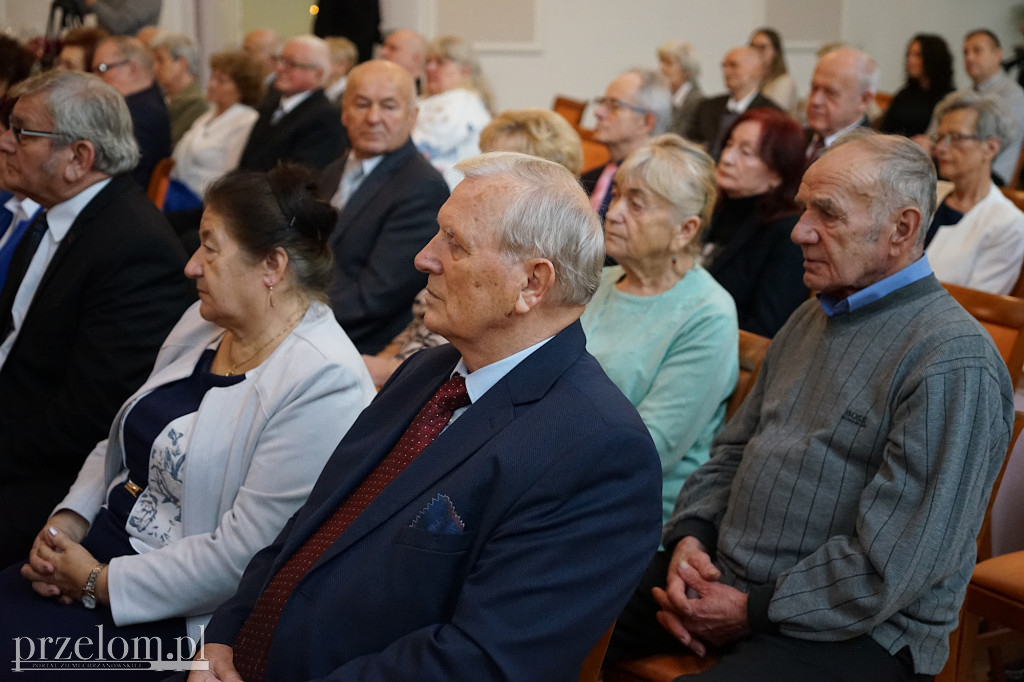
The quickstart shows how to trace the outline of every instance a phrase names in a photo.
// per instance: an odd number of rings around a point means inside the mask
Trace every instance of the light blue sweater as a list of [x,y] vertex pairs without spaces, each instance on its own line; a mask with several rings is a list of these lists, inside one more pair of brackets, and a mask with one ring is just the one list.
[[614,284],[625,274],[620,266],[604,268],[600,286],[580,319],[587,336],[587,350],[597,358],[608,375],[636,408],[651,433],[663,465],[663,517],[667,522],[685,478],[708,458],[711,441],[722,428],[727,400],[735,387],[738,375],[738,331],[735,305],[730,295],[701,266],[694,266],[672,289],[655,296],[636,296],[619,291]]

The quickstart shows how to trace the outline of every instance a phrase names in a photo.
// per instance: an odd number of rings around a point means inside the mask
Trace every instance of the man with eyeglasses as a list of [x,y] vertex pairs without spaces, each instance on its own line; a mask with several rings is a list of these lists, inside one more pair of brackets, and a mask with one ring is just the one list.
[[259,108],[260,116],[253,128],[239,163],[240,168],[264,171],[271,169],[281,160],[291,160],[321,169],[338,157],[345,144],[339,109],[330,103],[323,91],[323,85],[330,68],[330,52],[328,46],[322,39],[309,35],[292,38],[286,43],[277,62],[273,90]]
[[17,100],[10,117],[10,129],[0,137],[4,186],[14,194],[28,196],[44,208],[28,227],[14,250],[0,297],[0,563],[7,565],[26,555],[36,531],[69,488],[94,445],[107,436],[116,409],[140,385],[152,367],[157,350],[195,294],[182,272],[186,258],[180,243],[160,213],[128,175],[140,156],[130,132],[131,118],[121,94],[94,76],[75,72],[51,72],[32,77],[11,91]]
[[592,205],[603,221],[611,199],[612,178],[619,165],[629,153],[643,146],[651,137],[666,130],[671,117],[671,95],[667,79],[658,71],[651,69],[631,69],[614,79],[607,87],[604,96],[595,98],[597,122],[594,129],[594,140],[606,145],[611,159],[607,164],[584,173],[580,179],[585,190],[590,197]]
[[163,95],[155,81],[154,62],[151,52],[137,39],[118,35],[99,44],[93,56],[92,71],[107,83],[114,87],[125,99],[131,116],[134,134],[141,154],[141,159],[131,175],[143,190],[147,189],[153,169],[158,162],[171,154],[171,133],[169,113]]

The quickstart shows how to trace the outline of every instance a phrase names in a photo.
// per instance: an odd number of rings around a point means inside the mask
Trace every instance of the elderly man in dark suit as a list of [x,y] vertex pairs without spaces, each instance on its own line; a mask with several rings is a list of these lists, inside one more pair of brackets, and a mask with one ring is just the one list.
[[514,153],[492,153],[458,164],[465,176],[439,213],[439,232],[415,259],[428,275],[426,325],[453,343],[419,352],[399,368],[336,449],[309,498],[271,546],[261,551],[248,566],[236,595],[217,610],[207,630],[205,653],[211,670],[192,672],[191,681],[234,679],[235,668],[246,681],[282,679],[577,680],[582,659],[614,618],[658,544],[660,529],[660,463],[640,417],[588,353],[578,319],[597,286],[604,253],[601,226],[573,175],[555,163]]
[[763,107],[780,109],[776,103],[759,93],[764,73],[763,61],[755,48],[744,46],[734,48],[727,52],[722,64],[723,77],[728,92],[705,100],[699,105],[686,137],[702,144],[717,162],[724,144],[724,134],[735,119],[747,110]]
[[813,162],[834,142],[850,131],[869,125],[867,112],[874,99],[878,84],[878,72],[874,60],[862,51],[847,47],[840,47],[820,57],[812,76],[810,92],[807,103],[807,143],[806,156],[809,163]]
[[117,407],[145,380],[160,345],[193,296],[183,273],[185,253],[161,215],[131,179],[130,172],[139,159],[127,107],[117,91],[94,76],[73,72],[52,72],[29,79],[12,92],[18,99],[10,118],[11,128],[0,137],[0,152],[5,156],[5,182],[11,191],[31,197],[46,210],[37,216],[15,250],[0,298],[0,562],[5,565],[24,556],[40,526],[70,486],[89,452],[107,433]]
[[351,70],[344,98],[343,121],[352,144],[348,153],[327,167],[321,178],[321,191],[339,211],[338,225],[329,239],[335,255],[335,277],[329,300],[340,323],[362,354],[376,354],[410,322],[413,299],[426,283],[426,275],[415,270],[414,257],[436,232],[436,215],[450,193],[442,177],[419,153],[409,138],[417,116],[413,78],[396,63],[372,60]]
[[293,38],[287,42],[278,58],[272,92],[259,107],[259,117],[252,130],[238,166],[250,170],[270,170],[281,160],[294,161],[321,169],[338,156],[345,144],[338,108],[329,102],[323,90],[323,85],[330,66],[330,54],[328,46],[322,39],[308,35]]
[[169,113],[164,97],[155,80],[154,62],[150,52],[138,39],[124,36],[118,36],[104,41],[98,45],[93,57],[92,71],[124,96],[132,119],[132,127],[141,156],[131,175],[142,189],[147,189],[152,172],[159,161],[171,155],[171,127]]

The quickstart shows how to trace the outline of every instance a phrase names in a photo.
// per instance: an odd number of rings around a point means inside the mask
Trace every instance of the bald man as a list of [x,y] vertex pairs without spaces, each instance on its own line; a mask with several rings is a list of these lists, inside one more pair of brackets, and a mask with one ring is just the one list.
[[736,118],[747,110],[764,107],[782,110],[775,102],[760,94],[760,88],[764,75],[763,63],[758,51],[748,46],[742,46],[728,50],[721,65],[724,79],[728,92],[705,100],[699,107],[687,135],[689,139],[704,145],[708,152],[717,160],[724,142],[725,133]]
[[437,213],[449,194],[446,182],[417,150],[409,137],[418,113],[412,76],[397,64],[374,59],[351,70],[345,92],[342,120],[350,140],[350,151],[326,168],[320,182],[321,193],[339,210],[338,222],[329,240],[335,255],[335,275],[329,298],[337,319],[361,353],[376,354],[410,322],[413,299],[426,284],[426,275],[417,270],[413,261],[416,254],[437,231]]
[[324,80],[330,68],[330,55],[328,46],[322,39],[309,35],[289,39],[277,61],[272,92],[259,107],[260,116],[253,128],[239,163],[240,168],[267,171],[282,160],[296,161],[316,168],[323,168],[340,154],[344,144],[339,109],[329,102],[323,90]]
[[282,51],[283,41],[277,32],[269,28],[257,28],[247,33],[243,40],[243,50],[251,55],[259,62],[264,77],[270,84],[276,69],[276,61]]
[[397,64],[406,69],[417,83],[421,83],[425,75],[425,65],[428,43],[426,39],[418,33],[410,29],[397,29],[388,35],[381,48],[381,57],[386,60]]

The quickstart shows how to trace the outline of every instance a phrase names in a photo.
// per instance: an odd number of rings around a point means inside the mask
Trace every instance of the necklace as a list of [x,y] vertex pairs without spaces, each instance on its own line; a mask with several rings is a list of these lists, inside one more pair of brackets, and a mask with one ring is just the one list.
[[297,314],[290,319],[284,328],[262,345],[254,352],[242,360],[234,364],[225,372],[224,376],[233,376],[238,368],[250,362],[271,344],[279,339],[294,328],[305,313],[305,308],[299,310]]

